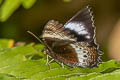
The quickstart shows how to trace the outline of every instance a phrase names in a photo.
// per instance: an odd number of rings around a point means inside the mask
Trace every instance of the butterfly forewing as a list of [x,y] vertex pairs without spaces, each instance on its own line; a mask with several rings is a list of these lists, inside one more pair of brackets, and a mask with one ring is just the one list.
[[93,18],[92,14],[90,10],[91,9],[87,7],[83,9],[70,19],[64,26],[65,29],[70,30],[70,32],[74,34],[77,38],[77,41],[84,41],[91,42],[94,38],[94,29],[95,31],[93,23]]
[[75,37],[74,39],[73,36],[69,35],[69,31],[68,30],[64,30],[63,26],[61,25],[63,24],[59,24],[58,21],[50,20],[45,27],[43,33],[42,38],[49,38],[54,39],[59,41],[60,40],[65,40],[76,41]]
[[64,27],[60,25],[57,21],[52,20],[50,21],[49,21],[45,27],[45,29],[44,29],[42,37],[45,44],[47,44],[48,49],[49,51],[48,55],[49,55],[57,61],[59,61],[71,66],[76,65],[74,64],[78,63],[77,55],[74,50],[70,45],[71,44],[76,42],[76,38],[75,40],[74,36],[67,34],[70,32],[65,30],[64,31]]

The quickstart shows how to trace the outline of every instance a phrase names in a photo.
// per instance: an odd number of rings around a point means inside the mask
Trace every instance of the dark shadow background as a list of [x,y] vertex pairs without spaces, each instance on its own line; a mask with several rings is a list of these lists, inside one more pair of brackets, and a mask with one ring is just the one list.
[[[68,20],[77,12],[81,9],[88,5],[90,5],[92,8],[94,16],[95,22],[96,28],[97,26],[96,32],[97,30],[96,34],[97,42],[99,43],[100,47],[101,50],[104,51],[105,54],[103,56],[104,61],[115,57],[112,57],[108,56],[110,52],[109,51],[108,45],[110,44],[109,41],[110,38],[113,30],[115,27],[115,26],[120,19],[120,0],[72,0],[69,2],[65,2],[62,0],[38,0],[35,5],[31,8],[27,10],[22,7],[22,6],[15,12],[12,15],[6,22],[0,23],[0,38],[8,38],[13,39],[16,41],[23,41],[27,43],[34,42],[39,43],[36,39],[27,33],[26,31],[29,30],[38,35],[41,35],[42,29],[43,31],[44,26],[49,20],[54,19],[59,21],[59,22],[64,24],[67,20]],[[112,54],[114,54],[113,52]],[[118,56],[117,54],[116,56]]]

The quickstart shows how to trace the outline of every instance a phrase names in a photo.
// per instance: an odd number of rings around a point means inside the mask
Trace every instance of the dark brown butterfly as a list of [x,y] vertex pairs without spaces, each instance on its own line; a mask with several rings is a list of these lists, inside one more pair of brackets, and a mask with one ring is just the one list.
[[87,7],[83,9],[74,16],[64,25],[61,24],[57,21],[52,20],[48,22],[43,31],[42,37],[43,41],[46,46],[46,50],[45,50],[47,54],[48,55],[54,59],[55,61],[60,62],[72,67],[78,66],[83,67],[96,67],[100,62],[101,64],[101,58],[100,60],[101,55],[101,51],[98,50],[99,47],[98,46],[96,43],[95,38],[95,29],[93,21],[93,17],[91,11],[91,10],[87,5]]

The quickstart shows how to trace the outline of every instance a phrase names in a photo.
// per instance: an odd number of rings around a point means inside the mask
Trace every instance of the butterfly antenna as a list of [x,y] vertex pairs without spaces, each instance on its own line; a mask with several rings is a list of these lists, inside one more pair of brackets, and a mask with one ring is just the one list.
[[30,31],[27,31],[27,32],[36,38],[40,43],[44,44],[42,40],[40,40],[40,38],[35,35],[35,34]]

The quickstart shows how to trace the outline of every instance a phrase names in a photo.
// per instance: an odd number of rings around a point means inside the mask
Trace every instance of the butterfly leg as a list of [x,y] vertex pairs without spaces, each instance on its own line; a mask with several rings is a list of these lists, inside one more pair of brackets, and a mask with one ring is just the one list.
[[65,68],[63,63],[61,63],[62,68]]
[[46,64],[50,67],[48,68],[51,69],[50,63],[54,61],[54,59],[52,59]]
[[[54,59],[52,59],[52,57],[47,54],[51,52],[48,51],[48,49],[44,49],[44,53],[48,56],[46,56],[47,62],[46,60],[46,65],[48,65],[51,70],[50,64],[53,60],[54,61]],[[50,62],[49,59],[49,58],[51,58]]]
[[48,65],[49,57],[49,55],[47,55],[47,58],[46,65]]
[[48,65],[49,59],[50,56],[46,53],[48,53],[50,52],[46,49],[44,49],[44,53],[48,56],[46,56],[47,62],[46,60],[46,65]]
[[[46,66],[47,64],[50,68],[50,63],[54,61],[54,59],[51,59],[49,62],[49,57],[52,58],[48,55],[47,54],[47,59]],[[65,68],[63,63],[60,63],[63,69],[64,68]]]
[[47,63],[49,64],[55,60],[53,59],[52,59]]
[[53,59],[49,61],[49,57],[51,56],[47,55],[47,60],[46,64],[49,68],[50,70],[51,68],[50,64],[53,60],[55,59]]
[[45,48],[40,52],[44,52],[42,53],[47,54],[48,52],[49,51]]

